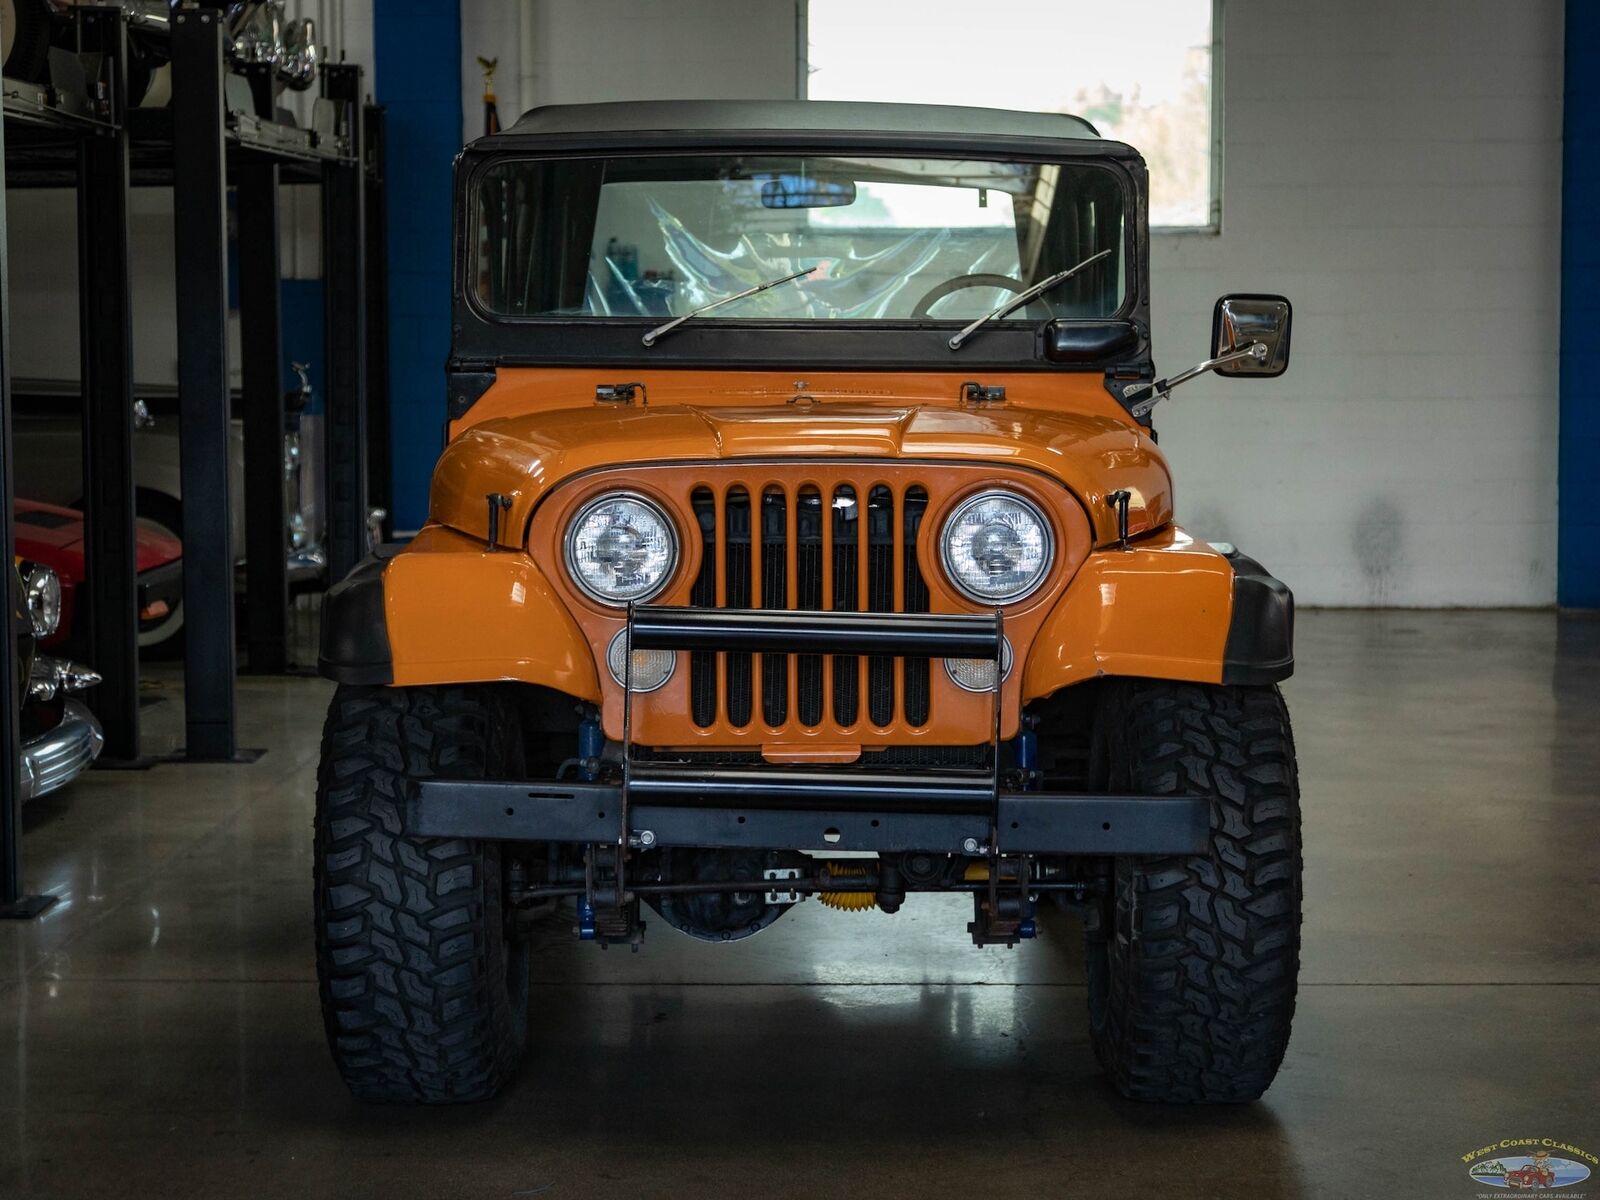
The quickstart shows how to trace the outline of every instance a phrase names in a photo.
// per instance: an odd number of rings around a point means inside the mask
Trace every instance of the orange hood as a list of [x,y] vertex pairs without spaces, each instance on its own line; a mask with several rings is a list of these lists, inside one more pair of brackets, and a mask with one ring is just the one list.
[[832,390],[822,377],[805,385],[809,402],[792,403],[793,387],[763,378],[742,389],[723,374],[715,391],[679,396],[671,386],[649,383],[647,404],[572,406],[572,399],[532,394],[502,375],[464,422],[434,469],[430,519],[480,538],[487,536],[487,494],[499,492],[513,501],[500,526],[503,543],[524,530],[538,501],[554,486],[579,473],[645,463],[764,459],[827,458],[989,462],[1035,471],[1065,484],[1088,512],[1099,545],[1116,539],[1117,531],[1106,493],[1128,490],[1131,532],[1154,530],[1172,519],[1172,485],[1167,463],[1149,436],[1109,399],[1097,378],[1028,375],[982,381],[1008,387],[1005,402],[966,408],[956,398],[959,382],[948,376],[870,377],[870,393],[859,375],[847,376],[848,386]]

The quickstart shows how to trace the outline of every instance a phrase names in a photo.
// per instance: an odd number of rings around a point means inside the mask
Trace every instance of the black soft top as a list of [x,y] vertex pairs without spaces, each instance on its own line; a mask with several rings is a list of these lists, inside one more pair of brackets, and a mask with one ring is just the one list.
[[473,142],[473,150],[533,152],[592,149],[739,146],[948,151],[962,153],[997,152],[1137,158],[1136,153],[1119,142],[1104,140],[1088,120],[1072,115],[958,106],[839,101],[764,100],[674,100],[542,106],[528,111],[509,128]]
[[540,106],[525,113],[505,134],[535,136],[610,133],[773,131],[817,133],[950,134],[977,137],[1014,137],[1100,139],[1098,131],[1086,119],[1072,115],[958,106],[836,101],[768,100],[674,100]]

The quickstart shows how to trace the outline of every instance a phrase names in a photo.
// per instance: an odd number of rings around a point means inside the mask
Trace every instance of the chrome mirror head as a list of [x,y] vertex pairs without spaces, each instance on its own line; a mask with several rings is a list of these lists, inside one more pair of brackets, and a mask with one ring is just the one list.
[[1213,322],[1213,356],[1219,358],[1255,344],[1265,346],[1265,352],[1237,359],[1217,368],[1217,374],[1228,377],[1275,377],[1284,373],[1289,363],[1292,308],[1287,298],[1278,295],[1239,294],[1222,296],[1216,303]]

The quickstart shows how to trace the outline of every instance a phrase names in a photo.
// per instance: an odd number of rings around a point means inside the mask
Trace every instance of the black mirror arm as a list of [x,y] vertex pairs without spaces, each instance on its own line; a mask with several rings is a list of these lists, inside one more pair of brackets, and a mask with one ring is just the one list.
[[1147,384],[1140,383],[1130,384],[1124,391],[1124,400],[1128,401],[1142,392],[1145,396],[1130,405],[1130,412],[1136,418],[1143,418],[1176,387],[1202,374],[1252,359],[1263,363],[1270,353],[1267,344],[1260,342],[1253,342],[1248,345],[1205,361],[1174,376]]

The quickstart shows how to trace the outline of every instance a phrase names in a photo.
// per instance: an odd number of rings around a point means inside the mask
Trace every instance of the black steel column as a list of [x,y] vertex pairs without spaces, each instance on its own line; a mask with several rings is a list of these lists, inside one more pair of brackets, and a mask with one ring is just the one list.
[[133,376],[128,245],[129,147],[125,121],[126,24],[119,12],[84,10],[79,17],[86,34],[111,59],[112,110],[119,124],[115,131],[91,133],[79,142],[78,221],[84,489],[89,662],[104,678],[89,698],[107,736],[103,759],[131,763],[140,759],[137,571],[133,461]]
[[229,393],[227,371],[227,246],[222,11],[207,9],[176,9],[171,26],[173,166],[177,311],[180,453],[184,555],[186,755],[190,760],[230,760],[236,751],[233,551],[230,546],[229,445]]
[[280,265],[279,174],[278,165],[263,161],[242,165],[235,171],[235,201],[239,232],[239,308],[240,312],[246,532],[245,638],[251,672],[280,673],[287,669],[288,583],[283,443],[285,419],[282,375]]
[[[0,568],[7,580],[4,605],[0,605],[0,864],[0,917],[32,918],[53,904],[55,898],[23,895],[20,851],[21,833],[20,736],[18,700],[25,682],[19,678],[17,647],[21,631],[17,628],[14,559],[14,483],[12,441],[12,410],[9,371],[9,289],[4,188],[0,186],[0,559]],[[4,130],[0,120],[0,163],[4,158]]]
[[391,421],[388,364],[388,293],[386,236],[387,218],[385,187],[385,115],[383,107],[367,104],[364,109],[366,176],[366,266],[365,281],[367,300],[367,493],[370,503],[389,512],[385,530],[393,530]]
[[324,67],[324,95],[341,104],[340,127],[348,136],[347,158],[323,167],[323,264],[327,371],[326,416],[329,580],[341,580],[366,554],[366,340],[363,135],[361,112],[361,67],[352,64]]

